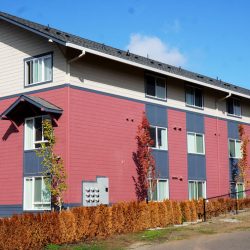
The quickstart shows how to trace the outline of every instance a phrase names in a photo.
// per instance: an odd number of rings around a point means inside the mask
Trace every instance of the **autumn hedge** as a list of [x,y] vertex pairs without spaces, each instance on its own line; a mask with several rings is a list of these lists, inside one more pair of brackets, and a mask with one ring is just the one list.
[[[184,201],[180,202],[167,200],[162,202],[151,202],[147,204],[144,202],[129,202],[117,203],[110,207],[102,205],[97,207],[79,207],[59,213],[54,212],[39,214],[26,214],[0,219],[0,249],[40,249],[49,244],[62,244],[108,237],[112,235],[139,231],[155,227],[163,227],[188,221],[195,221],[203,216],[203,206],[202,201]],[[208,218],[230,211],[235,208],[235,200],[229,199],[218,199],[206,203],[207,213]],[[246,198],[238,201],[239,209],[250,208],[250,198]]]

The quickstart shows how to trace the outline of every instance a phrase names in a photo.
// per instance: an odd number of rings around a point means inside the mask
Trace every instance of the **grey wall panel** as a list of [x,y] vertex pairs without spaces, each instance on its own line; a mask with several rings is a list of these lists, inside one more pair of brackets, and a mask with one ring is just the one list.
[[40,175],[42,172],[43,171],[43,167],[41,163],[42,162],[42,158],[37,156],[35,151],[25,151],[24,154],[24,176],[29,176]]
[[204,133],[204,117],[203,115],[187,112],[186,115],[187,127],[187,131],[189,132]]
[[188,179],[191,180],[206,180],[206,162],[205,155],[192,154],[188,154]]
[[238,129],[239,123],[237,122],[232,121],[228,121],[228,137],[232,139],[239,139],[239,134]]
[[169,166],[168,155],[168,151],[158,150],[153,150],[152,153],[155,159],[156,167],[156,173],[158,178],[169,178]]
[[0,205],[0,217],[9,217],[15,214],[19,214],[23,212],[23,210],[22,205]]
[[146,114],[150,124],[152,125],[164,127],[167,127],[167,109],[164,107],[158,105],[146,104]]
[[[231,183],[235,178],[232,177],[234,176],[238,176],[240,173],[238,167],[238,161],[240,160],[231,158],[229,160],[229,179]],[[238,181],[242,181],[241,177],[240,179],[239,177]]]

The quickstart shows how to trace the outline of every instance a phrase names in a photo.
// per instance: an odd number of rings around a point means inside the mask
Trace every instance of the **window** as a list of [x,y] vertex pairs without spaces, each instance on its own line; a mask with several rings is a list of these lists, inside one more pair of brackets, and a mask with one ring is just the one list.
[[[246,197],[244,196],[246,196],[244,191],[245,191],[244,183],[240,182],[236,183],[238,184],[235,183],[231,183],[231,198],[236,198],[237,196],[237,199],[241,199]],[[240,192],[235,194],[234,194],[235,192]]]
[[187,106],[191,106],[201,108],[203,108],[203,96],[202,91],[201,89],[189,86],[187,86],[186,89],[186,104]]
[[197,200],[201,198],[206,198],[206,185],[205,181],[189,181],[189,198],[190,200],[194,199]]
[[231,98],[227,100],[227,112],[229,115],[238,116],[236,117],[241,117],[241,105],[240,100],[232,98]]
[[169,193],[168,180],[164,179],[157,179],[156,185],[153,195],[153,200],[156,201],[162,201],[166,199],[169,199]]
[[147,75],[146,78],[146,95],[152,97],[160,99],[166,100],[167,96],[166,91],[166,79],[153,76],[149,75]]
[[46,142],[47,141],[44,137],[42,126],[42,121],[50,118],[47,116],[38,116],[40,117],[27,118],[25,121],[25,150],[29,150],[38,148],[40,147],[42,142]]
[[163,150],[167,150],[168,146],[167,148],[168,141],[167,136],[167,129],[165,128],[160,127],[150,126],[150,136],[154,143],[152,146],[152,148],[162,149]]
[[229,156],[230,158],[234,158],[238,159],[242,158],[241,147],[241,141],[239,140],[233,139],[229,139]]
[[24,180],[24,210],[50,210],[51,208],[51,196],[49,191],[46,186],[44,181],[44,177],[25,177]]
[[188,148],[188,153],[199,154],[205,154],[204,137],[204,135],[202,134],[200,134],[188,132],[187,136]]
[[40,57],[33,57],[35,58],[25,60],[25,85],[28,86],[34,84],[51,81],[52,79],[52,54],[48,54]]

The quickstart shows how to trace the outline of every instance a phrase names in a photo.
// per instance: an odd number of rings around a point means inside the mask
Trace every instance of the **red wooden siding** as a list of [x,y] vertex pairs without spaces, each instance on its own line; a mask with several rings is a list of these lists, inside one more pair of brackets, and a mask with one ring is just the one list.
[[174,199],[183,200],[188,199],[188,175],[187,170],[188,172],[187,163],[187,142],[186,119],[186,114],[187,113],[173,110],[168,110],[168,132],[169,154],[169,172],[170,194],[170,199]]
[[[0,196],[0,205],[22,204],[23,198],[23,145],[24,143],[23,130],[24,132],[23,125],[18,126],[18,132],[14,127],[10,121],[0,121],[0,137],[1,135],[0,148],[1,159],[0,166],[1,171],[0,180],[0,185],[1,189]],[[57,146],[56,151],[62,156],[64,160],[67,160],[66,153],[66,136],[67,92],[67,88],[62,88],[60,89],[47,91],[34,94],[36,96],[38,96],[64,109],[63,115],[60,118],[58,122],[58,127],[55,128],[55,131],[57,139]],[[6,110],[17,98],[12,98],[0,101],[0,113]]]
[[[250,168],[248,168],[246,172],[246,178],[247,184],[245,188],[246,189],[250,189]],[[248,125],[244,125],[246,135],[250,138],[250,126]],[[248,164],[250,167],[250,144],[249,142],[247,150],[248,154]],[[248,191],[247,194],[247,196],[250,196],[250,191]]]
[[[19,127],[19,131],[15,129],[14,125],[9,121],[0,121],[0,156],[1,154],[0,169],[1,172],[0,177],[0,185],[1,189],[0,196],[0,204],[7,205],[22,204],[23,182],[23,127],[21,126]],[[15,101],[15,97],[11,99],[5,100],[0,102],[0,114],[4,111]]]
[[109,177],[110,202],[135,199],[135,187],[131,176],[136,176],[135,165],[132,159],[132,154],[136,148],[136,143],[135,138],[138,124],[141,122],[142,114],[145,109],[144,104],[134,102],[94,93],[87,92],[75,89],[70,89],[70,131],[70,150],[69,183],[70,189],[69,194],[71,203],[82,203],[82,180],[95,181],[97,176],[105,176]]
[[229,193],[229,166],[228,147],[228,143],[227,122],[226,121],[207,117],[205,117],[205,131],[206,153],[206,165],[207,187],[207,197],[215,196]]

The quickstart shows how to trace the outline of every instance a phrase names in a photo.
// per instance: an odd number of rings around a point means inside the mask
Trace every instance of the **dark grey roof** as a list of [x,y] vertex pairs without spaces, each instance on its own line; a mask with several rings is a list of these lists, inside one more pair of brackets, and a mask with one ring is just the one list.
[[63,110],[60,108],[41,98],[33,96],[21,95],[18,99],[5,110],[1,115],[1,119],[5,119],[7,117],[11,117],[13,113],[18,106],[25,101],[30,104],[41,110],[41,111],[49,113],[62,114]]
[[43,111],[57,113],[62,113],[63,111],[62,109],[51,103],[39,97],[33,96],[21,95],[21,98],[23,98],[27,100],[28,101],[29,101],[36,106],[41,108],[45,110]]
[[226,91],[232,91],[246,95],[250,95],[250,90],[245,88],[240,87],[220,80],[209,77],[180,68],[144,57],[118,49],[99,43],[88,40],[53,28],[29,21],[6,13],[0,12],[0,18],[13,23],[18,24],[36,33],[39,33],[56,41],[63,43],[71,43],[103,53],[114,56],[118,58],[124,59],[128,61],[138,63],[142,65],[151,67],[156,69],[175,74],[180,76],[189,78],[191,80],[197,80],[204,83],[214,86],[222,88]]

